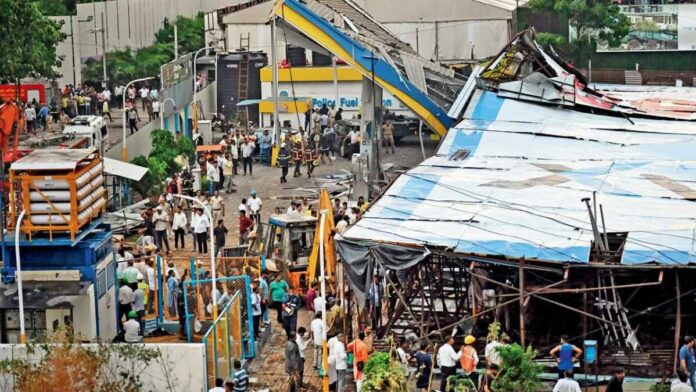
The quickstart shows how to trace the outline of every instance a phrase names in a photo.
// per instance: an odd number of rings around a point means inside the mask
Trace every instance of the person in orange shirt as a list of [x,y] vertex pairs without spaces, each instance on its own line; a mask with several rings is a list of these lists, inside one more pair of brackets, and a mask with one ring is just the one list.
[[354,379],[356,383],[356,391],[361,392],[363,377],[362,371],[367,360],[368,356],[368,350],[367,346],[364,341],[365,337],[365,333],[362,331],[360,331],[357,339],[347,345],[347,351],[353,353],[354,357],[353,364],[354,362]]

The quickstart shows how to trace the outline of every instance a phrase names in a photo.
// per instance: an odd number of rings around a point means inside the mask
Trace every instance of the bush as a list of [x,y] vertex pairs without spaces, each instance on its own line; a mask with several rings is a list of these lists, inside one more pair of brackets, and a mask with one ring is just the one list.
[[143,372],[148,366],[160,365],[166,379],[161,381],[168,386],[165,390],[173,390],[172,386],[177,383],[173,376],[171,366],[158,349],[151,349],[143,345],[100,343],[89,346],[72,343],[72,333],[61,333],[50,336],[47,344],[27,344],[27,355],[0,361],[0,377],[4,382],[0,387],[0,391],[20,391],[29,392],[52,391],[136,392],[144,390]]
[[399,362],[391,360],[389,353],[382,352],[376,353],[369,357],[363,370],[363,383],[362,390],[366,392],[408,392],[407,381],[402,367]]
[[449,391],[451,387],[455,392],[477,392],[477,388],[473,382],[469,377],[462,375],[453,375],[448,377],[447,382],[448,387],[447,390]]
[[540,377],[542,370],[542,366],[534,362],[538,352],[529,347],[526,350],[516,343],[499,347],[498,351],[502,360],[502,364],[499,375],[493,384],[496,390],[510,392],[536,392],[542,389],[542,383]]

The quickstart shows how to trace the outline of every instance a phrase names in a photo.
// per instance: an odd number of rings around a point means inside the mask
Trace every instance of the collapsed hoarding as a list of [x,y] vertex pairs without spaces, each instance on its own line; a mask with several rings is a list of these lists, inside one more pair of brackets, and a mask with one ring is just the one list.
[[435,155],[395,180],[365,214],[338,239],[338,247],[354,292],[364,294],[372,274],[379,273],[400,297],[387,311],[382,333],[416,333],[430,337],[451,332],[454,326],[464,333],[484,331],[489,320],[498,319],[515,338],[541,349],[554,344],[561,334],[600,340],[603,365],[636,365],[636,373],[659,375],[663,368],[654,364],[672,364],[675,335],[688,333],[690,312],[694,312],[694,291],[680,286],[695,277],[696,207],[696,98],[687,90],[675,95],[656,88],[608,89],[602,91],[589,87],[582,74],[555,55],[544,52],[535,42],[532,30],[519,34],[478,76],[475,87],[460,94],[462,120],[446,134]]

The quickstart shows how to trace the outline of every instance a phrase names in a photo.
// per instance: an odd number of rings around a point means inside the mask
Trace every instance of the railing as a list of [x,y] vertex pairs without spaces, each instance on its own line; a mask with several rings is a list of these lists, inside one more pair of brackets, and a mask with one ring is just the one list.
[[[198,260],[193,257],[186,258],[176,257],[169,257],[163,258],[158,255],[156,264],[157,282],[157,318],[159,322],[170,321],[178,321],[179,315],[171,312],[166,302],[168,297],[167,276],[168,265],[171,260],[178,267],[185,261],[188,265],[189,276],[187,280],[199,281],[209,279],[210,266],[205,263],[203,269],[198,267]],[[226,277],[236,277],[240,280],[242,276],[248,276],[249,282],[260,277],[261,265],[261,259],[257,257],[216,257],[216,273],[218,277],[218,283]],[[208,299],[201,302],[201,304],[210,304],[211,290],[212,283],[206,285],[193,285],[194,291],[187,294],[192,311],[198,320],[212,320],[212,311],[208,311],[198,304],[197,298]],[[235,283],[239,286],[234,289],[240,289],[244,287],[244,283]],[[246,301],[248,297],[246,293],[242,298]],[[184,271],[177,270],[181,276]],[[221,296],[224,291],[220,291]]]
[[233,364],[235,359],[241,360],[243,357],[243,329],[244,324],[241,311],[242,307],[242,291],[239,289],[225,306],[220,314],[203,337],[202,341],[205,347],[206,357],[206,376],[207,384],[206,389],[213,385],[216,378],[220,378],[224,379],[233,375]]
[[[241,356],[245,358],[251,358],[255,356],[255,338],[253,328],[253,319],[251,307],[251,280],[249,276],[244,276],[221,277],[216,279],[218,308],[222,307],[224,309],[230,304],[235,297],[239,297],[240,305],[238,312],[241,323],[241,333],[240,338],[241,344]],[[202,339],[203,340],[216,325],[220,319],[212,320],[213,308],[212,279],[202,279],[183,282],[186,321],[185,326],[188,342],[194,341],[197,325],[204,331],[207,324],[211,325]]]
[[[692,71],[639,70],[643,85],[670,86],[675,86],[677,80],[682,80],[682,86],[696,86],[696,72]],[[581,69],[581,72],[588,78],[591,83],[627,84],[626,77],[626,71],[622,69],[602,69],[592,68],[591,70],[587,69]]]

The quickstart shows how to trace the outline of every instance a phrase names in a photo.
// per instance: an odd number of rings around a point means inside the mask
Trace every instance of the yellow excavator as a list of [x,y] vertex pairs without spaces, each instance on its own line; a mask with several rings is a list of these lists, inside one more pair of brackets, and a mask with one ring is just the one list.
[[[311,282],[314,282],[317,278],[319,267],[319,244],[320,238],[324,243],[325,272],[331,281],[335,273],[336,257],[333,239],[334,231],[333,211],[330,198],[327,190],[321,189],[319,203],[319,218],[300,214],[275,214],[270,216],[261,255],[265,257],[269,266],[274,264],[276,268],[285,278],[295,293],[300,294],[305,292]],[[323,234],[321,234],[321,214],[322,210],[324,214]]]

